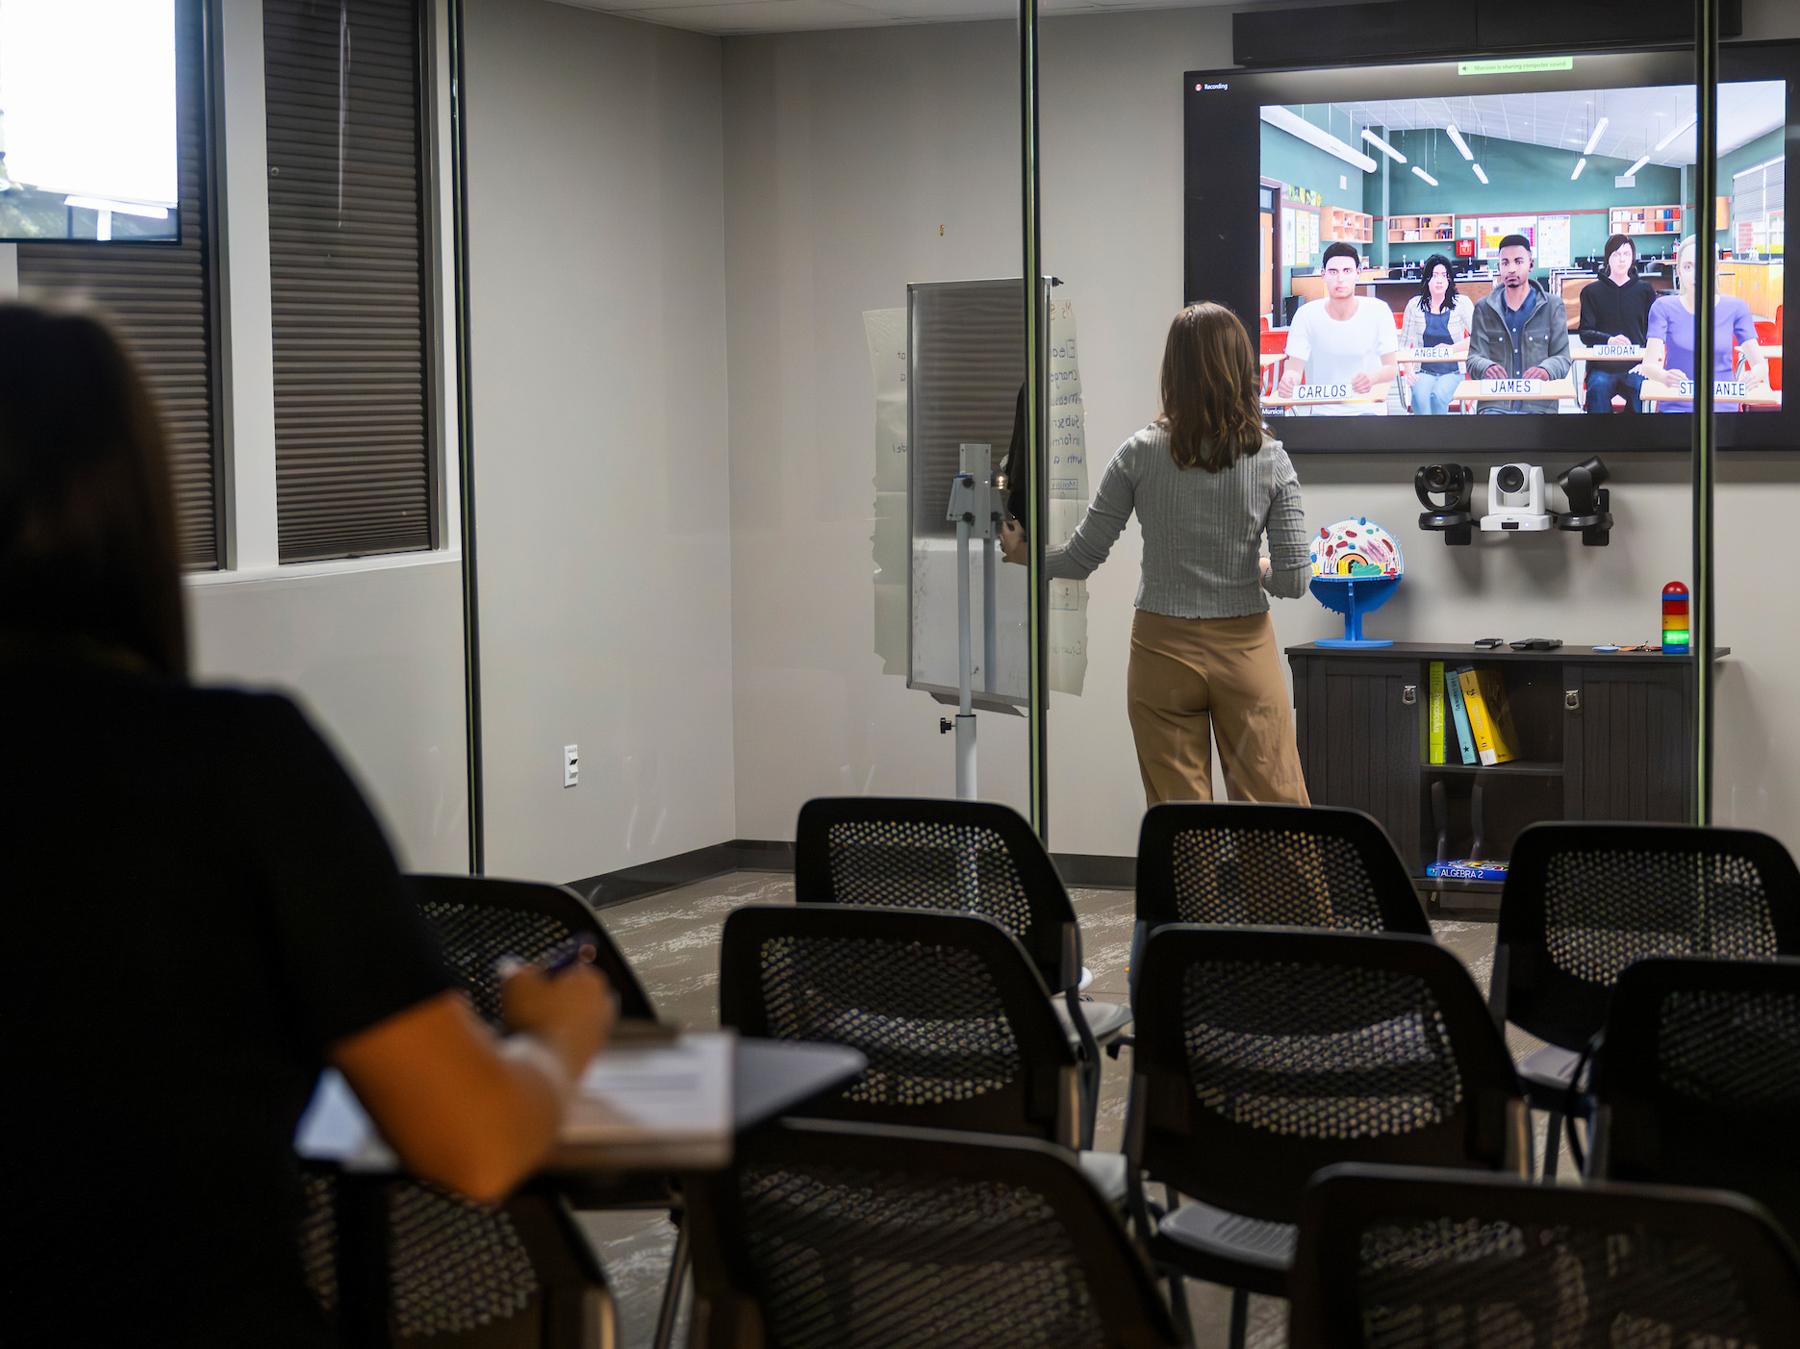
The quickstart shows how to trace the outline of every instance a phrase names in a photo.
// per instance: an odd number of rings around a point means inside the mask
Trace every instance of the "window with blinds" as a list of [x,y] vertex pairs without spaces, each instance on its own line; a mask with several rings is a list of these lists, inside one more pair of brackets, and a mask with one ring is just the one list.
[[21,298],[92,306],[104,314],[134,354],[159,405],[164,420],[178,521],[181,562],[190,569],[210,569],[219,566],[220,435],[215,387],[217,327],[210,241],[209,143],[201,4],[184,1],[176,7],[178,180],[180,244],[83,243],[21,244],[16,254]]
[[1780,257],[1784,249],[1785,158],[1777,158],[1734,175],[1731,208],[1733,245],[1740,256]]
[[425,260],[420,7],[416,0],[263,0],[264,19],[279,558],[291,562],[427,549],[434,545],[434,435]]

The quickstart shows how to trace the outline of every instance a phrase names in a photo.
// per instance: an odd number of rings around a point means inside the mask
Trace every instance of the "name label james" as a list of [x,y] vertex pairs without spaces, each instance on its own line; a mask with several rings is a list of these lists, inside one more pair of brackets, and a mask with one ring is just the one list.
[[1539,392],[1542,382],[1535,379],[1497,379],[1480,381],[1483,393],[1490,396],[1506,396],[1515,397],[1532,395]]

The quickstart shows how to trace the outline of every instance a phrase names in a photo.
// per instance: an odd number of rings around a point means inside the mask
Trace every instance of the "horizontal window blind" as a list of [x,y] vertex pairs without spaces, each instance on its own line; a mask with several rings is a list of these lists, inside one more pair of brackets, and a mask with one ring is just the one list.
[[1019,391],[1025,381],[1024,323],[1021,280],[1001,280],[992,282],[917,284],[910,288],[911,325],[909,364],[909,472],[913,488],[913,538],[954,537],[956,527],[945,518],[953,480],[959,469],[961,443],[989,443],[996,468],[1003,460],[1010,444]]
[[216,326],[210,245],[204,35],[198,0],[178,0],[176,7],[178,185],[181,238],[179,245],[111,242],[20,245],[16,262],[23,299],[92,305],[107,317],[138,361],[164,417],[183,565],[198,570],[219,565],[217,484],[219,480],[220,440],[215,393]]
[[288,562],[426,549],[434,544],[421,140],[420,15],[416,0],[264,0],[264,18],[279,557]]

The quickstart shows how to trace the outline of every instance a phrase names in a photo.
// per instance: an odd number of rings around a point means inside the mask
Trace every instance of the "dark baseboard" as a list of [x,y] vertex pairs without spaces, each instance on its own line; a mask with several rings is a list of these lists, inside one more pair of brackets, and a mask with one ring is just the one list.
[[568,883],[595,909],[602,909],[734,871],[792,871],[793,844],[766,840],[733,840],[662,859]]
[[[734,871],[792,872],[795,846],[787,841],[736,839],[667,858],[567,883],[595,909],[603,909]],[[1135,860],[1128,857],[1076,854],[1052,855],[1066,885],[1079,888],[1133,889]]]
[[1108,855],[1052,853],[1053,860],[1066,886],[1073,888],[1135,890],[1136,858]]

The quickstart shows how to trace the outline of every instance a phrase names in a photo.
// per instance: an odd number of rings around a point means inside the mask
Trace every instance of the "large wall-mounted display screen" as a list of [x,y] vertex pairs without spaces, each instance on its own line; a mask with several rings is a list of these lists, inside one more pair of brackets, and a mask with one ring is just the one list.
[[1782,381],[1787,146],[1792,95],[1800,85],[1800,45],[1733,45],[1722,54],[1715,235],[1695,238],[1696,105],[1691,52],[1665,51],[1438,62],[1339,70],[1190,72],[1186,77],[1186,300],[1220,300],[1260,331],[1265,409],[1289,449],[1305,451],[1583,450],[1686,449],[1697,372],[1691,288],[1697,268],[1711,264],[1717,279],[1715,393],[1723,445],[1800,449],[1800,414],[1784,407]]
[[0,0],[0,242],[98,241],[179,243],[175,0]]

